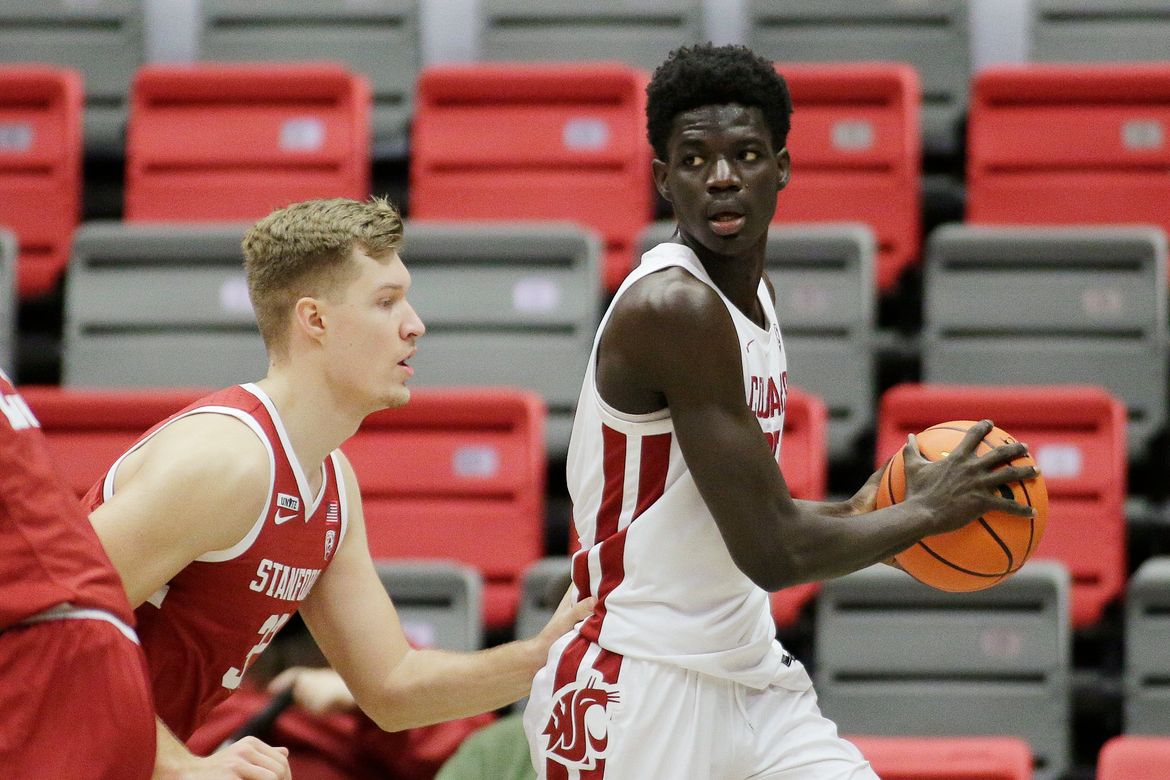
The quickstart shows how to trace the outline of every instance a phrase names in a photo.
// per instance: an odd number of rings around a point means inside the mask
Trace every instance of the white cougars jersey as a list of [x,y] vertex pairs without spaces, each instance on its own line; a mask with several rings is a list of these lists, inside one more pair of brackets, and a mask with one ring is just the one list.
[[[580,597],[597,596],[595,611],[578,629],[583,637],[614,653],[676,665],[759,689],[775,684],[802,690],[810,685],[807,673],[776,641],[768,594],[737,568],[691,475],[677,441],[669,409],[642,415],[625,414],[605,404],[594,385],[598,342],[613,309],[613,303],[598,328],[577,409],[567,460],[568,487],[573,501],[574,523],[582,548],[573,558],[573,581]],[[755,414],[778,462],[786,395],[786,361],[772,298],[762,280],[758,292],[767,325],[761,329],[729,301],[710,278],[694,253],[682,244],[664,243],[647,252],[616,293],[615,302],[637,279],[671,266],[681,267],[720,294],[738,334],[743,368],[745,401]],[[696,356],[696,371],[701,370],[701,357]]]

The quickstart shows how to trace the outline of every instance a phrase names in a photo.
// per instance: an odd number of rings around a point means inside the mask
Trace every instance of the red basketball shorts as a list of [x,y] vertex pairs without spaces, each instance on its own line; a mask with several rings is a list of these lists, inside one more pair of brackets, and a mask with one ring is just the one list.
[[155,760],[156,726],[143,653],[137,643],[127,636],[125,627],[102,619],[71,618],[17,625],[0,634],[0,762],[5,780],[30,780],[44,778],[84,778],[96,780],[133,780],[150,778]]

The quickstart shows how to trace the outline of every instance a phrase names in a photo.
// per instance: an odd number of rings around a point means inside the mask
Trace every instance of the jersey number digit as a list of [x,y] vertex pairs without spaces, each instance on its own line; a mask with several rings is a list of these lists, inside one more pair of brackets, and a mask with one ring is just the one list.
[[235,690],[241,683],[245,673],[251,664],[268,646],[276,635],[291,617],[291,612],[286,614],[272,615],[266,619],[259,631],[260,640],[249,652],[241,668],[232,667],[224,675],[222,679],[222,686],[230,690]]

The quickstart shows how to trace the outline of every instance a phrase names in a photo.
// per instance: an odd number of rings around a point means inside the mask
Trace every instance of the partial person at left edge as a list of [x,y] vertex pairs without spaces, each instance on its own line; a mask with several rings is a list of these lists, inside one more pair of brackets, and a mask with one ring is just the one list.
[[156,748],[154,713],[144,656],[134,629],[134,617],[119,577],[103,549],[81,505],[54,472],[39,423],[6,375],[0,370],[0,767],[6,780],[30,780],[46,778],[86,778],[90,780],[135,780],[152,777]]

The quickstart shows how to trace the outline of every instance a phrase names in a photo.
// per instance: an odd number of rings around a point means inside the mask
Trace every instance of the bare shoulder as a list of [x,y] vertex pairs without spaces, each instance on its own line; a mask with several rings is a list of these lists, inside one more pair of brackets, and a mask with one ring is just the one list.
[[140,476],[170,484],[191,484],[211,495],[217,494],[234,495],[237,501],[245,502],[257,494],[256,504],[262,502],[266,494],[268,479],[272,469],[272,457],[266,443],[244,422],[232,416],[216,413],[199,413],[175,420],[158,432],[137,451],[128,456],[118,475],[118,489],[125,482],[137,481]]
[[[728,349],[736,344],[735,330],[726,308],[717,292],[682,268],[669,267],[638,280],[619,299],[602,334],[597,363],[597,385],[603,399],[615,408],[630,413],[648,413],[681,402],[684,394],[724,392],[722,374],[738,376],[740,370],[737,350]],[[703,359],[705,371],[696,376],[696,358]]]
[[617,331],[635,327],[644,337],[662,336],[672,341],[702,331],[710,322],[710,317],[726,313],[718,293],[681,267],[669,267],[636,281],[618,301],[611,316],[610,326]]

